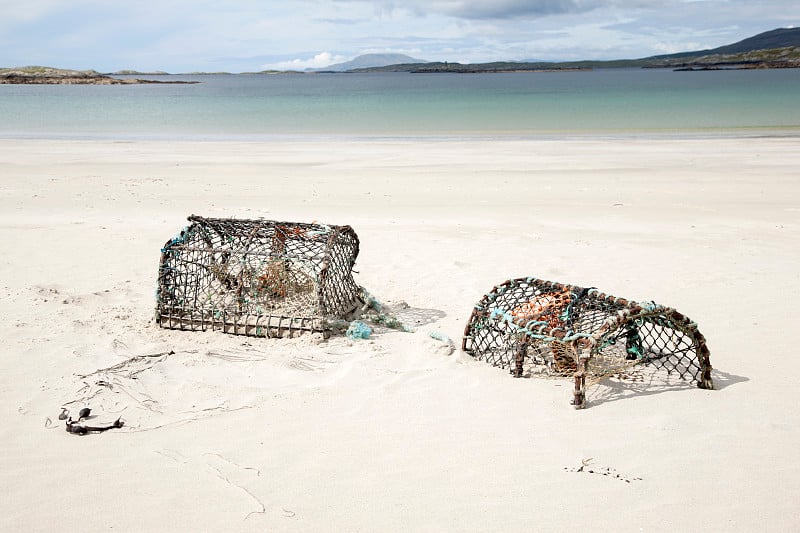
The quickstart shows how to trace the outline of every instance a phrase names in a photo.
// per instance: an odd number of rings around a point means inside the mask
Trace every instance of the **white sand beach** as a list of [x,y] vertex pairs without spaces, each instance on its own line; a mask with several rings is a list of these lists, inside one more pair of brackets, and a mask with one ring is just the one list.
[[[226,142],[0,140],[0,340],[0,443],[0,531],[792,531],[800,530],[800,426],[795,365],[797,318],[792,310],[800,298],[800,137],[518,140],[394,140]],[[190,214],[352,225],[361,240],[355,280],[398,311],[416,329],[412,334],[378,327],[366,341],[308,335],[287,340],[162,330],[153,321],[159,249],[185,226]],[[586,410],[572,408],[570,380],[518,378],[460,352],[461,337],[473,305],[494,285],[522,275],[593,287],[618,296],[672,306],[696,321],[709,344],[716,391],[656,382],[607,381],[589,388]],[[62,407],[92,407],[95,424],[124,420],[124,427],[93,435],[70,435],[58,417]],[[137,356],[170,354],[142,359],[141,371],[98,388],[96,372]],[[451,337],[457,350],[429,336],[432,331]]]

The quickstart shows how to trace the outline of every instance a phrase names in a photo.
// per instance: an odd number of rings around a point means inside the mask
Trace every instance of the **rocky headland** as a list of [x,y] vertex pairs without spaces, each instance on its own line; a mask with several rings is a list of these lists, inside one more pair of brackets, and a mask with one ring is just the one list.
[[28,67],[8,68],[0,69],[0,84],[66,84],[70,85],[79,84],[106,85],[155,84],[183,84],[200,83],[196,81],[175,81],[151,80],[135,78],[117,78],[91,70],[82,71],[47,67],[32,66]]

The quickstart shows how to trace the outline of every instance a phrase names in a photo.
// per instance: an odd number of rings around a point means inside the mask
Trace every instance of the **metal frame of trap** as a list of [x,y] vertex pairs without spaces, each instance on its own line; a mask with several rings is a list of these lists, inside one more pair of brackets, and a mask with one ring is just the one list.
[[163,328],[187,330],[220,330],[227,333],[261,337],[282,337],[307,332],[320,332],[327,336],[345,321],[350,320],[364,304],[360,290],[351,274],[359,251],[359,240],[352,227],[263,220],[208,218],[192,215],[187,219],[192,223],[162,247],[158,275],[156,322]]

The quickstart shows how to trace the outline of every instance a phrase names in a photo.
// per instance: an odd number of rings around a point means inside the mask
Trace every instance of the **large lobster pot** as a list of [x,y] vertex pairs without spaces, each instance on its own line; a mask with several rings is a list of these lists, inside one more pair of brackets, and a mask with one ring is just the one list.
[[327,336],[343,321],[349,320],[363,305],[360,289],[353,279],[352,271],[359,251],[359,240],[352,227],[262,220],[206,218],[192,215],[188,219],[191,224],[167,242],[162,250],[158,274],[156,321],[162,328],[196,330],[212,329],[237,334],[268,337],[285,336],[306,332],[320,332]]

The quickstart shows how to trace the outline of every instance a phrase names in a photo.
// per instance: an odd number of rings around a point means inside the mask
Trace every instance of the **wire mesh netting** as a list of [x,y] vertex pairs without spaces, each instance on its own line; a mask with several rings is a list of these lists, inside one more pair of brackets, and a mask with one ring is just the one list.
[[192,223],[164,245],[159,266],[156,321],[164,328],[197,330],[216,329],[231,333],[255,336],[282,336],[311,331],[329,334],[337,322],[348,320],[363,304],[360,291],[351,274],[359,251],[359,239],[350,226],[279,222],[266,220],[223,219],[205,218],[192,215],[188,220]]
[[700,388],[713,389],[707,344],[695,323],[673,309],[652,303],[642,304],[604,294],[596,290],[531,278],[520,278],[507,281],[495,287],[476,304],[464,332],[462,349],[475,358],[511,371],[517,378],[525,375],[574,377],[576,381],[574,404],[581,408],[585,400],[584,389],[586,380],[595,381],[617,374],[634,365],[653,365],[686,380],[695,380]]

